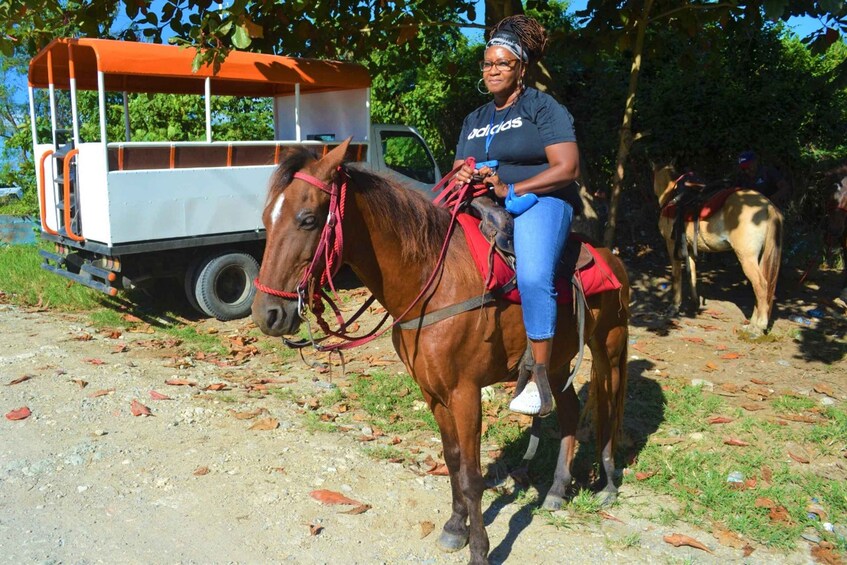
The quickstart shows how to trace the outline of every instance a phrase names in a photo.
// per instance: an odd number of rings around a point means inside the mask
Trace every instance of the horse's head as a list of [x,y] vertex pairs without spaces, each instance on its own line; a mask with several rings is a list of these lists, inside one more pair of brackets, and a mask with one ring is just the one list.
[[266,230],[266,245],[256,286],[257,291],[252,308],[252,318],[264,333],[273,336],[289,335],[296,332],[301,322],[300,312],[301,300],[309,300],[312,284],[319,288],[325,267],[325,254],[319,250],[325,232],[340,219],[329,216],[333,190],[338,195],[339,168],[345,156],[350,140],[348,139],[320,159],[302,148],[293,148],[284,156],[272,178],[262,220]]
[[654,192],[658,200],[660,207],[668,200],[671,193],[675,188],[678,179],[673,164],[661,165],[653,164],[653,184]]

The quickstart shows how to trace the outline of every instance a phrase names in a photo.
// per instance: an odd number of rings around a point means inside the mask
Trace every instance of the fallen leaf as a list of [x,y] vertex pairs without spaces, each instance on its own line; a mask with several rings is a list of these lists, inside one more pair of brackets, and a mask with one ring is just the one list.
[[703,369],[709,372],[712,372],[718,369],[718,366],[714,363],[710,361],[709,363],[708,361]]
[[101,365],[105,364],[105,362],[99,359],[95,358],[87,358],[82,361],[93,365]]
[[372,508],[369,504],[362,504],[349,510],[340,512],[344,514],[355,515],[361,514]]
[[757,497],[753,505],[758,508],[765,508],[769,509],[774,508],[777,506],[776,502],[768,498],[764,497]]
[[431,465],[430,469],[425,472],[430,475],[441,476],[449,476],[449,470],[445,463],[435,462],[429,460]]
[[747,557],[751,555],[755,550],[755,548],[748,544],[742,548],[743,550],[743,557]]
[[720,356],[721,359],[730,360],[732,360],[740,358],[742,356],[739,354],[734,352],[730,352],[724,354]]
[[605,519],[615,521],[620,523],[625,524],[625,522],[606,511],[601,510],[597,513]]
[[684,534],[675,533],[673,534],[663,536],[664,541],[676,547],[684,546],[688,546],[705,551],[709,553],[713,553],[709,548],[697,540]]
[[705,340],[703,338],[697,337],[683,337],[682,340],[697,344],[705,344]]
[[123,320],[133,323],[143,323],[143,320],[131,314],[124,314],[122,317]]
[[791,523],[790,517],[785,507],[781,506],[776,506],[770,509],[769,516],[770,520],[776,522],[780,522]]
[[793,414],[785,414],[779,415],[784,419],[802,423],[816,423],[820,422],[820,418],[813,416],[802,414]]
[[742,408],[748,411],[757,411],[762,410],[766,407],[760,403],[745,403],[740,405]]
[[427,521],[422,521],[420,524],[421,533],[420,538],[422,539],[428,536],[433,531],[435,527],[434,523]]
[[757,378],[751,378],[750,381],[755,384],[760,385],[769,385],[773,383],[770,381],[765,380]]
[[310,535],[313,536],[317,536],[323,531],[324,527],[318,524],[312,523],[310,523],[309,526]]
[[82,379],[72,379],[71,382],[73,382],[78,385],[80,389],[85,388],[88,384],[88,382]]
[[731,421],[735,421],[731,418],[723,416],[717,416],[710,418],[706,421],[710,424],[723,424],[733,422]]
[[640,481],[645,480],[657,474],[659,472],[655,470],[654,471],[644,472],[636,472],[635,475],[636,480]]
[[832,388],[828,385],[824,383],[818,383],[813,386],[814,391],[823,394],[832,398],[837,398]]
[[363,503],[347,497],[339,492],[323,489],[310,492],[310,496],[323,504],[332,505],[342,504],[347,505],[362,506]]
[[252,425],[247,429],[251,430],[264,431],[273,430],[279,427],[279,421],[274,418],[265,418],[267,419],[258,420]]
[[33,375],[25,375],[13,380],[6,385],[10,386],[22,383],[33,378]]
[[115,388],[112,388],[108,389],[102,389],[88,395],[90,398],[94,398],[111,394],[115,392]]
[[223,383],[215,383],[207,386],[204,390],[211,391],[216,391],[227,390],[228,386],[227,384]]
[[203,467],[198,467],[193,473],[194,476],[203,476],[209,473],[209,468],[205,466],[201,466]]
[[788,452],[789,457],[799,463],[804,464],[809,464],[810,460],[804,452],[797,449],[793,450],[793,452],[790,448],[787,452]]
[[712,534],[720,544],[729,547],[736,549],[741,549],[745,547],[746,543],[740,535],[730,531],[719,524],[713,524]]
[[170,379],[165,381],[165,384],[175,386],[197,386],[196,382],[185,379],[181,379]]
[[772,482],[772,470],[767,466],[763,466],[761,470],[763,482],[764,481],[769,483]]
[[748,446],[751,444],[750,443],[743,440],[741,440],[737,438],[726,438],[723,443],[727,445],[736,446]]
[[171,400],[171,397],[168,396],[158,392],[154,390],[150,390],[149,393],[150,397],[154,400]]
[[131,412],[133,416],[148,416],[152,415],[150,409],[146,406],[137,401],[138,400],[133,399],[131,403]]
[[27,419],[31,414],[31,410],[25,406],[20,408],[12,410],[5,415],[6,419],[13,421]]
[[260,408],[255,409],[255,410],[247,412],[237,412],[233,410],[228,411],[237,419],[241,420],[252,419],[266,411],[267,410]]
[[119,344],[114,347],[111,352],[113,354],[122,353],[127,352],[129,348],[127,344]]
[[831,543],[826,541],[822,541],[812,547],[810,551],[816,562],[828,565],[841,565],[843,562],[839,554],[839,552],[835,551],[835,546]]

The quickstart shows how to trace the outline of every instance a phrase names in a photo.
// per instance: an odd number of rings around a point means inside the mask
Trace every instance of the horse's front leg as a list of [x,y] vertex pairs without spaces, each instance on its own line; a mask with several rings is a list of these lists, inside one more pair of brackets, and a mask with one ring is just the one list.
[[445,461],[449,471],[452,496],[452,512],[450,517],[444,525],[438,543],[441,549],[448,552],[458,551],[467,545],[469,536],[469,531],[467,523],[468,511],[465,497],[461,490],[459,476],[461,457],[454,420],[448,409],[443,404],[433,401],[431,396],[424,392],[424,398],[430,406],[440,430]]
[[671,263],[672,279],[671,283],[673,299],[669,314],[673,315],[677,315],[682,303],[682,279],[681,275],[682,269],[682,262],[675,257],[675,247],[673,239],[666,239],[666,243]]
[[689,294],[691,302],[692,312],[695,313],[699,311],[700,307],[700,302],[697,286],[696,261],[691,255],[687,258],[688,276],[688,280]]
[[579,418],[579,401],[573,386],[562,392],[560,389],[566,378],[561,379],[555,379],[554,395],[556,400],[556,410],[558,423],[560,431],[560,447],[553,482],[542,504],[542,508],[549,510],[559,510],[563,506],[567,493],[572,481],[572,463],[575,455],[576,443],[576,435]]
[[481,397],[479,388],[473,385],[453,389],[450,401],[450,409],[456,429],[460,453],[459,484],[466,503],[469,522],[470,564],[488,564],[489,540],[483,521],[482,504],[482,496],[485,489],[485,484],[480,465]]

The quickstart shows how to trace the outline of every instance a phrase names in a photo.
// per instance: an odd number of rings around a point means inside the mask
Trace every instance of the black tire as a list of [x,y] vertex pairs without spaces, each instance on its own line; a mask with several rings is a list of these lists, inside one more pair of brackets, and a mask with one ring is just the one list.
[[187,300],[191,307],[202,314],[207,315],[212,315],[204,311],[199,304],[196,297],[196,284],[201,262],[198,257],[191,261],[186,270],[184,277],[184,292]]
[[242,252],[225,252],[225,253],[209,257],[198,266],[195,283],[195,298],[201,310],[222,322],[246,317],[250,314],[255,291],[253,283],[259,272],[259,264],[253,256]]

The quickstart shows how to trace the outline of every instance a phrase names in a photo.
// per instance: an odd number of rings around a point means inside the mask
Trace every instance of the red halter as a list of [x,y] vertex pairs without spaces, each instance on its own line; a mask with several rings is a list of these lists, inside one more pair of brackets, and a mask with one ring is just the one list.
[[[329,213],[312,261],[305,271],[294,292],[288,292],[272,288],[255,279],[254,284],[257,290],[285,299],[298,300],[300,313],[303,317],[308,288],[312,289],[308,303],[326,337],[316,340],[311,340],[316,349],[331,351],[350,348],[369,342],[399,323],[422,298],[434,281],[443,263],[458,213],[464,201],[486,191],[485,187],[466,185],[454,190],[455,181],[452,177],[460,167],[456,168],[443,178],[432,191],[443,189],[441,194],[435,199],[435,203],[451,209],[451,221],[435,268],[417,296],[401,315],[388,328],[378,331],[390,315],[386,313],[377,326],[363,336],[353,337],[347,335],[346,330],[375,300],[373,294],[348,321],[344,322],[340,310],[322,288],[327,283],[335,296],[332,278],[342,266],[343,238],[342,225],[349,177],[340,166],[338,178],[330,185],[306,173],[297,172],[292,176],[302,180],[330,195]],[[337,331],[331,330],[321,315],[325,309],[322,301],[327,302],[333,310],[340,327]],[[336,343],[320,347],[317,343],[327,337],[344,338],[347,342]],[[471,156],[465,163],[473,167],[475,162]]]

